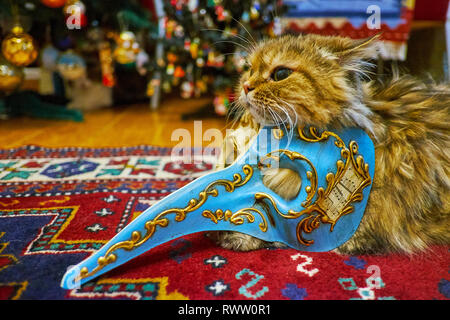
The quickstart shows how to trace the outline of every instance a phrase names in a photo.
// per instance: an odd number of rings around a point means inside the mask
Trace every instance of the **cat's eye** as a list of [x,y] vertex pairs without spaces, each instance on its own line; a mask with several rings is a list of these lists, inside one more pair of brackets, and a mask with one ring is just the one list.
[[278,81],[286,79],[293,71],[293,70],[284,67],[281,67],[277,68],[272,72],[271,77],[274,81]]

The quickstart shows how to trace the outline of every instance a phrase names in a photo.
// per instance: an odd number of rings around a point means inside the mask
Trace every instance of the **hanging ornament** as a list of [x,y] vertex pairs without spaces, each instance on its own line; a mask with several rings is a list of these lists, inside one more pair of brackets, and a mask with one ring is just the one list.
[[187,2],[187,6],[190,12],[195,13],[197,13],[199,8],[199,4],[198,2],[200,1],[196,0],[188,0]]
[[198,54],[200,40],[199,38],[195,38],[191,43],[190,48],[190,53],[192,58],[195,59],[197,58]]
[[257,0],[253,2],[253,4],[250,9],[250,18],[251,20],[255,20],[259,18],[260,15],[260,11],[261,7],[258,0],[257,2]]
[[194,93],[194,83],[191,81],[186,81],[181,84],[180,93],[181,97],[185,99],[188,99],[192,97]]
[[165,19],[165,25],[166,37],[167,39],[171,39],[173,35],[175,28],[177,24],[174,20]]
[[147,70],[145,66],[150,60],[149,55],[144,51],[142,50],[137,54],[136,59],[136,68],[139,74],[141,75],[145,75],[147,72]]
[[175,8],[177,11],[181,11],[182,10],[184,5],[184,1],[182,0],[170,0],[170,2],[171,6]]
[[186,51],[190,51],[191,41],[189,38],[186,38],[184,42],[184,48]]
[[273,21],[272,32],[274,37],[279,36],[281,35],[283,30],[281,20],[279,17],[274,17]]
[[169,75],[173,75],[174,73],[175,67],[173,63],[169,63],[167,66],[166,70],[166,74]]
[[146,94],[148,97],[152,97],[155,91],[154,87],[151,83],[150,81],[147,85]]
[[52,8],[58,8],[63,6],[66,2],[66,0],[41,0],[42,3],[46,6]]
[[181,78],[185,76],[185,72],[181,66],[177,66],[175,69],[173,76],[176,78]]
[[173,74],[172,84],[175,86],[178,86],[179,83],[181,78],[183,78],[185,76],[185,72],[181,66],[177,66],[174,71]]
[[204,61],[203,57],[200,57],[196,59],[196,65],[200,68],[204,67],[205,63],[205,59]]
[[212,50],[208,52],[207,59],[207,66],[211,66],[210,67],[214,66],[215,60],[215,52]]
[[241,17],[241,21],[245,23],[248,23],[250,20],[250,16],[248,11],[244,11]]
[[104,86],[108,87],[112,87],[115,85],[114,68],[111,48],[109,41],[103,41],[99,46],[99,58],[101,67],[102,77],[102,82]]
[[0,56],[0,91],[8,93],[12,92],[18,88],[22,84],[24,76],[22,69],[21,69],[16,66],[12,64],[4,58]]
[[236,69],[236,71],[240,73],[243,71],[246,64],[246,59],[247,53],[244,51],[238,50],[233,54],[232,61],[233,59],[233,64]]
[[217,93],[213,101],[213,103],[216,114],[223,116],[225,115],[230,102],[226,93]]
[[207,66],[220,68],[224,66],[225,57],[223,54],[219,54],[212,50],[210,51],[209,51],[207,59]]
[[170,83],[170,81],[166,80],[162,83],[162,89],[164,93],[170,93],[172,91],[172,87]]
[[195,95],[196,97],[200,97],[203,94],[207,92],[207,82],[205,81],[206,80],[200,79],[196,81],[195,86]]
[[174,32],[174,36],[178,38],[183,38],[185,34],[183,26],[179,25],[178,24],[175,28]]
[[169,64],[173,64],[178,60],[178,56],[174,53],[172,52],[168,52],[167,55],[167,60]]
[[155,92],[155,88],[159,87],[161,82],[161,80],[156,78],[153,78],[152,80],[148,82],[147,87],[146,93],[148,97],[152,97]]
[[2,52],[5,58],[10,62],[17,66],[26,66],[34,62],[38,55],[37,45],[34,40],[29,34],[25,33],[23,29],[20,25],[17,25],[12,29],[10,34],[6,36],[2,43]]
[[32,2],[25,2],[24,4],[24,8],[29,11],[34,11],[36,7],[36,5]]
[[80,78],[86,75],[86,65],[84,60],[78,55],[70,51],[62,54],[58,60],[57,65],[58,70],[62,77],[67,80],[75,80]]
[[136,55],[133,51],[126,48],[121,47],[117,47],[114,51],[114,57],[116,61],[120,64],[129,64],[135,62],[136,56]]
[[224,21],[226,18],[226,16],[224,8],[222,5],[219,5],[215,6],[215,13],[217,16],[217,21]]
[[123,31],[116,40],[117,46],[113,54],[116,61],[121,64],[127,64],[132,63],[136,61],[136,57],[140,50],[139,45],[133,32],[129,31]]

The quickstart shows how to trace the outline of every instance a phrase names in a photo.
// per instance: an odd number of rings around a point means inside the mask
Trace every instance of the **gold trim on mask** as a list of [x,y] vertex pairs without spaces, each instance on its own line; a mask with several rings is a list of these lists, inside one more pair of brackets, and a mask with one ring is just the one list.
[[[298,153],[283,149],[271,152],[261,159],[259,166],[265,166],[261,163],[266,159],[271,158],[279,160],[279,156],[274,156],[273,153],[281,153],[287,156],[292,160],[302,160],[307,162],[313,171],[307,171],[307,178],[311,181],[311,186],[306,186],[307,197],[306,201],[301,204],[305,209],[298,211],[290,210],[286,213],[281,212],[278,208],[274,199],[269,195],[265,193],[256,193],[255,198],[258,202],[265,199],[269,200],[275,210],[280,216],[290,219],[296,219],[303,215],[307,215],[297,225],[297,240],[302,244],[308,246],[315,242],[312,240],[308,240],[303,237],[302,233],[310,233],[319,227],[321,223],[325,223],[330,224],[330,232],[332,232],[335,224],[341,217],[354,211],[352,203],[363,199],[362,190],[371,183],[371,179],[369,171],[369,165],[365,163],[362,156],[355,157],[358,151],[358,146],[355,141],[351,141],[348,149],[340,137],[336,134],[329,131],[324,131],[320,136],[316,128],[312,127],[309,130],[312,137],[307,137],[304,133],[302,127],[298,130],[300,139],[309,142],[315,142],[326,141],[330,136],[335,138],[335,145],[341,149],[341,155],[345,162],[339,159],[336,163],[337,170],[335,174],[329,172],[326,176],[327,186],[325,190],[321,187],[317,188],[317,173],[315,168],[311,161],[304,156]],[[311,200],[317,194],[316,200],[311,205]]]
[[[165,227],[169,224],[169,220],[165,216],[169,214],[175,214],[174,221],[179,222],[184,220],[187,213],[197,210],[205,203],[209,196],[217,197],[219,193],[215,187],[219,185],[224,186],[227,192],[234,192],[235,189],[244,185],[250,180],[253,175],[253,168],[247,164],[242,167],[245,176],[244,180],[238,172],[233,175],[233,181],[223,179],[215,181],[209,184],[204,190],[199,193],[199,199],[192,198],[185,208],[174,208],[168,209],[158,214],[154,219],[150,220],[145,223],[146,234],[143,237],[140,231],[133,231],[129,240],[119,242],[110,247],[106,252],[104,256],[98,258],[97,265],[90,273],[86,266],[82,268],[79,275],[75,281],[92,276],[107,265],[117,261],[117,256],[114,252],[119,249],[130,251],[140,246],[153,236],[157,226]],[[253,222],[255,217],[251,215],[250,211],[257,212],[263,217],[263,222],[259,225],[262,231],[267,231],[267,224],[261,212],[256,209],[250,210],[242,209],[229,217],[230,222],[241,225],[244,221],[242,216],[245,216],[249,222]]]
[[210,219],[217,224],[219,220],[229,221],[235,225],[240,225],[244,223],[244,218],[246,218],[248,222],[253,223],[255,219],[252,213],[256,213],[260,215],[263,221],[258,225],[262,232],[266,232],[268,228],[267,222],[264,216],[261,211],[255,208],[251,207],[250,208],[246,208],[238,210],[234,215],[231,210],[227,210],[223,211],[222,209],[217,209],[214,213],[210,210],[203,211],[202,216]]
[[311,127],[309,128],[309,132],[312,137],[307,137],[303,131],[305,127],[298,127],[298,133],[301,140],[303,140],[307,142],[315,142],[326,141],[331,136],[335,138],[335,145],[340,148],[345,148],[345,144],[341,138],[335,133],[330,131],[324,131],[319,137],[318,131],[315,127]]

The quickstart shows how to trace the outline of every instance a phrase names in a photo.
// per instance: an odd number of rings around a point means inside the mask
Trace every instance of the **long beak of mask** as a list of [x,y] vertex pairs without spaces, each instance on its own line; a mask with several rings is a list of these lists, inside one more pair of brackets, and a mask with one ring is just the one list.
[[[331,250],[346,242],[356,231],[363,216],[371,188],[375,165],[374,146],[368,135],[360,129],[347,129],[340,131],[326,131],[320,132],[313,127],[300,129],[289,138],[282,129],[262,128],[246,152],[227,168],[201,177],[173,193],[147,209],[100,249],[82,262],[68,270],[61,282],[62,288],[73,289],[161,244],[182,236],[198,232],[224,230],[241,232],[264,240],[281,242],[297,250],[319,252]],[[278,167],[294,169],[301,177],[302,185],[297,197],[287,201],[263,185],[262,177],[265,169]]]

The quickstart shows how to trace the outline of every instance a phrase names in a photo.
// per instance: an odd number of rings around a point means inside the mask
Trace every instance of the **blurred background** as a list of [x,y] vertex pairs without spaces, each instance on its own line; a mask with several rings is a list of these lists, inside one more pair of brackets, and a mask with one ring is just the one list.
[[170,134],[177,128],[193,129],[193,120],[202,120],[203,130],[210,128],[226,129],[226,119],[234,98],[233,88],[245,66],[247,51],[252,41],[288,33],[311,33],[346,36],[357,39],[381,33],[382,46],[379,55],[372,57],[377,66],[376,77],[388,76],[392,65],[420,77],[441,82],[449,80],[448,61],[448,48],[450,40],[450,17],[448,13],[449,0],[365,0],[252,0],[248,1],[228,0],[124,0],[106,1],[84,0],[0,0],[0,29],[1,43],[0,66],[0,149],[30,144],[46,145],[50,147],[73,146],[117,146],[146,144],[168,146],[174,145]]

